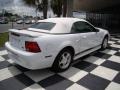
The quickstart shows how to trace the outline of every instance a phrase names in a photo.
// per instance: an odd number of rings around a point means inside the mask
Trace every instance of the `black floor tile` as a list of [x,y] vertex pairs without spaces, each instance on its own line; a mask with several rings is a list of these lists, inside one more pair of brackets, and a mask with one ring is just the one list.
[[14,77],[18,80],[18,81],[22,83],[26,86],[29,86],[35,83],[35,82],[24,74],[21,74]]
[[0,69],[6,68],[10,66],[12,66],[12,64],[11,64],[7,61],[3,61],[1,62],[0,63]]
[[7,60],[9,59],[8,55],[2,55],[4,56],[1,56]]
[[113,55],[120,56],[120,52],[118,52]]
[[119,39],[120,39],[120,34],[114,34],[114,36],[112,37]]
[[120,45],[120,43],[119,42],[117,42],[115,43],[114,44]]
[[100,64],[105,67],[110,68],[115,70],[120,71],[120,64],[118,63],[107,60],[108,61],[103,62],[105,63]]
[[118,73],[116,77],[115,77],[113,81],[120,84],[120,73]]
[[66,79],[56,74],[43,80],[37,83],[39,84],[44,88],[48,90],[64,90],[73,84],[73,82]]
[[74,64],[74,67],[78,68],[82,70],[84,70],[88,72],[90,72],[96,68],[98,66],[96,65],[85,61],[81,61],[81,62]]
[[108,49],[118,51],[120,48],[118,48],[110,46],[111,47],[106,48]]
[[[14,77],[10,77],[12,78],[9,78],[0,82],[0,90],[21,90],[27,87],[25,84],[18,79]],[[24,79],[24,81],[25,81],[25,80]]]
[[77,82],[79,84],[91,90],[103,90],[109,85],[110,81],[107,80],[91,74],[89,74],[87,75]]
[[94,54],[94,56],[105,59],[107,59],[112,56],[112,55],[99,52],[98,52]]
[[110,41],[118,42],[117,41],[119,40],[115,40],[111,38]]

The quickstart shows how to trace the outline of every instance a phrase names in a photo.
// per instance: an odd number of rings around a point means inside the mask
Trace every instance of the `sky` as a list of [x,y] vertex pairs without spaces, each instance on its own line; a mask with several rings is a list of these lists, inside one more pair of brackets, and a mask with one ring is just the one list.
[[[36,16],[36,12],[35,8],[26,6],[22,0],[0,0],[0,11],[2,11],[2,9],[6,9],[6,10],[15,14],[19,14],[21,16],[25,15],[30,16]],[[73,12],[74,17],[81,18],[86,18],[86,17],[85,13],[82,13],[82,14],[74,12],[74,14]],[[55,17],[55,16],[50,8],[50,6],[49,4],[48,17]],[[43,16],[43,13],[38,12],[37,15],[38,16],[40,17]]]
[[[22,0],[0,0],[0,11],[2,11],[2,9],[5,9],[10,12],[15,13],[16,13],[22,16],[25,15],[32,16],[36,16],[36,13],[35,8],[26,6]],[[53,16],[53,13],[50,11],[48,11],[48,17],[51,16]],[[38,11],[37,16],[43,16],[41,12],[40,14]]]

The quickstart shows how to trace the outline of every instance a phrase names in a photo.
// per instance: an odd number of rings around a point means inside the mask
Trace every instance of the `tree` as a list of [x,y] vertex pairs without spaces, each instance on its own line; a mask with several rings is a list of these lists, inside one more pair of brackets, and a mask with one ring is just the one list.
[[45,20],[47,17],[48,4],[48,0],[42,0],[43,10],[43,16]]
[[72,17],[73,15],[73,0],[67,0],[67,17]]
[[43,11],[43,16],[45,20],[47,17],[48,4],[48,0],[22,0],[24,1],[26,5],[31,6],[36,8],[36,11]]
[[65,17],[67,16],[67,9],[68,5],[66,4],[68,4],[68,0],[51,0],[51,7],[53,10],[54,14],[58,14],[57,15],[59,18],[62,13],[64,18]]
[[62,13],[62,7],[63,3],[62,0],[51,0],[51,7],[53,11],[53,13],[57,15],[57,17],[60,17]]
[[63,17],[66,17],[67,11],[67,0],[63,0]]

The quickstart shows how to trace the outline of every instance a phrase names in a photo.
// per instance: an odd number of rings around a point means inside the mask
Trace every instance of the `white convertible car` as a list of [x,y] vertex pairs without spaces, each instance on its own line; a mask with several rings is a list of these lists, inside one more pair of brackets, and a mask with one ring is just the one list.
[[69,68],[72,62],[73,61],[79,58],[92,52],[101,48],[104,49],[107,47],[109,38],[109,34],[108,31],[105,30],[100,28],[97,28],[92,25],[88,22],[84,20],[75,18],[49,18],[51,19],[41,20],[37,23],[33,25],[29,28],[24,30],[19,30],[13,29],[9,30],[9,41],[5,43],[6,48],[8,52],[9,57],[16,63],[26,68],[31,69],[38,69],[52,67],[53,70],[59,72],[63,71]]

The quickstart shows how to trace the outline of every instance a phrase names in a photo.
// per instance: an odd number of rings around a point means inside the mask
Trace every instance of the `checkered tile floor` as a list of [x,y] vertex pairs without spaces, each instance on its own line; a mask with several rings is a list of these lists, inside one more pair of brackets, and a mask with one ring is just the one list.
[[18,65],[14,64],[14,62],[10,59],[8,58],[6,50],[4,48],[0,48],[0,90],[46,90],[44,89],[51,90],[95,90],[120,90],[120,38],[118,38],[112,37],[110,41],[109,42],[110,46],[105,50],[103,51],[99,51],[91,54],[85,57],[81,58],[82,61],[78,62],[75,64],[68,70],[62,73],[55,73],[53,72],[48,69],[40,70],[29,70],[22,67]]

